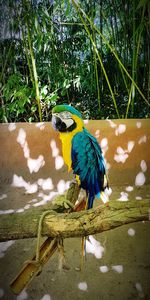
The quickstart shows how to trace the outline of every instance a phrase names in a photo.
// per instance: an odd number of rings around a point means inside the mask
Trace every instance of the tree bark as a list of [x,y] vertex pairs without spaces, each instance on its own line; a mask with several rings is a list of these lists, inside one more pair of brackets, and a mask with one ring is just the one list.
[[[86,236],[92,234],[99,233],[108,230],[130,223],[141,221],[150,220],[150,200],[141,200],[139,201],[135,200],[133,201],[122,202],[116,201],[111,201],[107,204],[102,204],[98,207],[89,210],[85,210],[80,212],[62,213],[58,213],[54,210],[50,210],[43,220],[42,225],[42,230],[41,232],[42,236],[67,238],[72,237]],[[37,232],[39,221],[44,211],[43,209],[35,209],[29,210],[23,213],[16,214],[2,215],[0,217],[0,241],[4,241],[12,239],[16,239],[31,238],[37,237]]]

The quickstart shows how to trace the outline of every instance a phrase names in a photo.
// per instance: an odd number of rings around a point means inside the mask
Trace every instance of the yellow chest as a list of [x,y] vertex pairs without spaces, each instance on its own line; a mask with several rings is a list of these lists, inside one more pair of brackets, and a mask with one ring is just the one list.
[[63,158],[65,162],[68,167],[68,171],[72,170],[71,169],[71,156],[72,140],[73,136],[69,133],[65,134],[67,133],[60,133],[60,137],[62,144],[62,150]]
[[62,144],[62,151],[63,157],[65,162],[68,167],[68,171],[72,170],[71,169],[71,163],[72,165],[71,156],[72,140],[76,133],[81,132],[83,129],[83,121],[75,115],[71,117],[75,120],[75,121],[77,125],[76,129],[71,132],[61,133],[60,132],[60,137]]

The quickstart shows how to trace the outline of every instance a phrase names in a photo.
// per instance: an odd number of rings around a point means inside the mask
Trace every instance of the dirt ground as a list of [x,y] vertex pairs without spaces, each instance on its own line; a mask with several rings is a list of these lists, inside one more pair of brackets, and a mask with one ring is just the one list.
[[[86,261],[81,272],[79,271],[81,252],[81,238],[66,239],[64,243],[66,260],[70,270],[65,271],[58,268],[59,262],[59,255],[57,251],[44,267],[42,273],[34,279],[30,286],[19,295],[14,295],[10,289],[10,283],[19,271],[25,261],[31,258],[35,251],[36,245],[36,239],[29,239],[0,243],[0,299],[7,300],[22,300],[26,299],[33,300],[72,300],[85,299],[89,300],[110,299],[115,300],[150,299],[150,222],[140,222],[127,225],[90,237],[91,242],[87,241],[86,249],[87,247]],[[31,209],[27,205],[31,204],[31,195],[27,195],[23,196],[20,189],[14,188],[14,194],[8,195],[7,185],[3,193],[3,196],[6,192],[9,198],[9,202],[4,197],[0,202],[0,210],[2,207],[6,214],[10,209]],[[123,195],[125,197],[139,200],[143,198],[149,198],[150,192],[150,186],[144,186],[141,188],[128,188],[129,192]],[[126,187],[113,187],[112,192],[112,198],[117,199],[125,193]],[[19,206],[21,196],[21,208]]]

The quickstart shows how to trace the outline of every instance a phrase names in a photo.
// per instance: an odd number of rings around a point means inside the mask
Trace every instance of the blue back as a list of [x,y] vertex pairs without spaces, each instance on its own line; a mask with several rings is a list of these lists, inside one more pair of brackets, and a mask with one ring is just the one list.
[[100,192],[104,190],[104,176],[106,172],[105,169],[105,164],[101,149],[95,137],[94,137],[85,129],[83,129],[83,131],[78,133],[73,137],[72,144],[72,150],[71,154],[72,162],[72,168],[75,174],[79,175],[79,176],[81,183],[81,187],[87,191],[88,195],[88,209],[92,208],[94,199],[95,196],[100,197]]

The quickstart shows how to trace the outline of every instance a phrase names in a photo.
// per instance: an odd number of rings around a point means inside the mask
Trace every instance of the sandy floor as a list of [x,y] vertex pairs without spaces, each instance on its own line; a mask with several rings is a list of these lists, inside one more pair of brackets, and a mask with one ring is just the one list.
[[[21,240],[10,242],[0,243],[0,299],[11,300],[15,299],[20,300],[28,299],[39,300],[72,300],[85,299],[89,300],[110,299],[116,300],[137,299],[150,299],[150,222],[141,222],[126,225],[116,229],[96,235],[91,238],[91,243],[87,243],[87,249],[86,262],[82,271],[77,271],[80,264],[81,239],[69,239],[65,240],[65,251],[67,263],[70,268],[68,271],[58,271],[58,255],[57,251],[45,266],[42,272],[23,293],[18,296],[12,294],[9,286],[10,282],[20,269],[25,260],[29,259],[34,253],[36,245],[36,239]],[[8,210],[18,210],[30,209],[35,204],[43,200],[42,197],[37,201],[33,201],[33,195],[26,195],[22,189],[14,188],[10,191],[6,185],[1,195],[0,206],[1,213],[8,213]],[[123,200],[137,199],[138,202],[143,198],[150,198],[150,186],[144,186],[139,189],[123,187],[112,187],[112,198]],[[49,202],[45,199],[45,203]],[[35,194],[34,199],[37,199]]]

